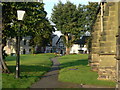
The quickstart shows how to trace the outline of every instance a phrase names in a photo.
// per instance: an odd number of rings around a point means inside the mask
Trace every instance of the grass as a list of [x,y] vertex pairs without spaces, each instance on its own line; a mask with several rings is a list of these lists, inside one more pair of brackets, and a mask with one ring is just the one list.
[[61,65],[60,66],[61,68],[59,76],[59,80],[65,82],[70,82],[80,84],[92,85],[101,86],[108,86],[113,87],[115,86],[115,82],[111,81],[101,80],[97,80],[98,75],[97,72],[95,72],[91,71],[90,65],[89,67],[88,64],[88,55],[84,54],[80,54],[78,55],[69,55],[63,56],[59,58],[59,61]]
[[52,64],[52,61],[51,63],[50,58],[55,57],[55,55],[53,54],[38,54],[34,55],[21,55],[21,59],[20,62],[21,60],[20,72],[21,78],[17,79],[15,79],[15,69],[16,61],[16,57],[12,56],[8,56],[6,59],[6,62],[10,71],[11,71],[11,74],[3,74],[2,77],[2,88],[27,88],[31,86],[31,83],[32,85],[35,81],[39,80],[42,75],[48,71],[49,71]]

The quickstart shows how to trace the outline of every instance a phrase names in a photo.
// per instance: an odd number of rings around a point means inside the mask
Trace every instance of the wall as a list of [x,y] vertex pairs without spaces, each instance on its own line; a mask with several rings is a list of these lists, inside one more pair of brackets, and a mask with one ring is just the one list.
[[[115,81],[117,73],[116,70],[117,61],[115,57],[116,57],[116,42],[117,44],[116,36],[118,33],[118,22],[120,19],[118,19],[118,18],[120,14],[118,14],[120,9],[118,9],[118,6],[120,6],[120,3],[116,2],[109,2],[105,3],[101,3],[101,7],[97,15],[97,18],[93,27],[92,40],[92,48],[90,64],[91,66],[93,71],[97,71],[99,76],[98,79],[107,80],[111,80]],[[103,12],[103,16],[102,14]]]
[[70,53],[74,53],[73,54],[75,53],[78,54],[80,52],[77,50],[80,50],[80,45],[76,44],[72,44],[74,45],[71,47]]

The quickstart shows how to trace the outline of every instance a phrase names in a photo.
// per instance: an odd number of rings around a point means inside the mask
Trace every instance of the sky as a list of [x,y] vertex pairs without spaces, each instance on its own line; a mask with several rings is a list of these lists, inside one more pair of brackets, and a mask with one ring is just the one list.
[[[67,1],[69,0],[45,0],[43,0],[43,1],[45,4],[44,9],[45,7],[45,12],[46,10],[48,14],[47,15],[48,18],[50,18],[54,4],[56,4],[60,1],[62,1],[64,3]],[[69,1],[77,5],[78,6],[80,4],[85,4],[85,5],[89,2],[97,2],[101,0],[70,0]]]

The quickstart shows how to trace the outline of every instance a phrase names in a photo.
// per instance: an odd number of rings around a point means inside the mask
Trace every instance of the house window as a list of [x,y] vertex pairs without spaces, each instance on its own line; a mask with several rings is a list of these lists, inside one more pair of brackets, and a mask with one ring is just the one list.
[[73,53],[75,53],[75,50],[73,50]]
[[81,43],[80,47],[84,47],[83,43],[82,45]]
[[60,48],[63,48],[63,46],[60,46]]
[[24,48],[23,50],[23,54],[27,53],[26,52]]
[[26,45],[26,40],[24,40],[24,45]]
[[31,52],[31,49],[29,49],[29,52]]

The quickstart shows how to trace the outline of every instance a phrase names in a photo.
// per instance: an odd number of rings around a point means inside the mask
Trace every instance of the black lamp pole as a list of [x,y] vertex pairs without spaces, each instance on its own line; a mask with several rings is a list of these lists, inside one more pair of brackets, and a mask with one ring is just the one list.
[[18,36],[16,38],[16,56],[17,54],[16,61],[16,76],[15,74],[16,78],[19,78],[20,76],[20,36],[21,26],[21,22],[19,21],[23,20],[23,19],[25,12],[24,10],[17,10],[17,14],[19,25],[18,35],[17,33]]
[[17,53],[15,54],[17,54],[16,61],[16,78],[19,78],[20,76],[20,34],[21,26],[20,24],[20,28],[18,32],[18,36],[16,37],[17,47],[16,46],[17,51],[16,49]]

